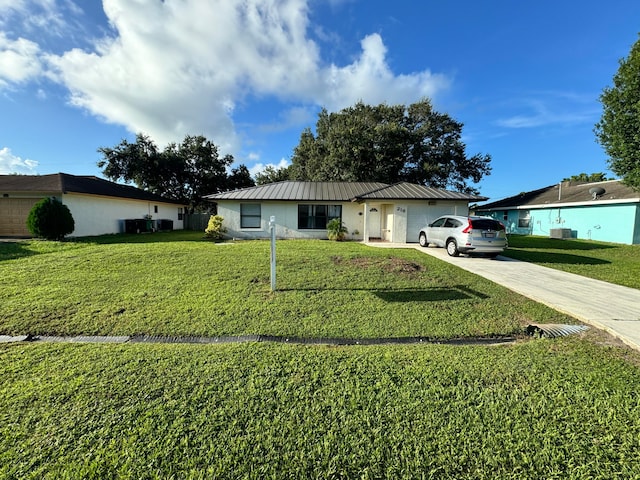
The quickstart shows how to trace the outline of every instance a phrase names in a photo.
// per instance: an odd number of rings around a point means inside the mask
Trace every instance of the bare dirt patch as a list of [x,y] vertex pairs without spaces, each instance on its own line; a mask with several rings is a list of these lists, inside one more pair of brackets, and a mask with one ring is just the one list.
[[387,273],[401,274],[410,275],[418,273],[425,270],[424,266],[417,263],[396,257],[386,258],[357,257],[346,259],[339,256],[334,256],[332,259],[335,265],[339,265],[343,264],[364,269],[369,268],[377,268],[381,269]]

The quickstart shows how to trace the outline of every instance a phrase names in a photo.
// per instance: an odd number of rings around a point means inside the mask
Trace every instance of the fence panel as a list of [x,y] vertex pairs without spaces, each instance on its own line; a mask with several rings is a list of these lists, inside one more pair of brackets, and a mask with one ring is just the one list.
[[191,214],[185,214],[184,221],[184,229],[187,230],[200,231],[204,232],[208,225],[209,217],[210,219],[211,214],[207,213],[195,213]]

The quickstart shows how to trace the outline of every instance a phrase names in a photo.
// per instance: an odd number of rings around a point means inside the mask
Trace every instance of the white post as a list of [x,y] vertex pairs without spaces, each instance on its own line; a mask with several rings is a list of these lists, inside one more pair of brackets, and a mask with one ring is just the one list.
[[276,289],[276,231],[275,216],[271,216],[269,224],[271,237],[271,253],[270,257],[271,261],[271,291],[275,291]]

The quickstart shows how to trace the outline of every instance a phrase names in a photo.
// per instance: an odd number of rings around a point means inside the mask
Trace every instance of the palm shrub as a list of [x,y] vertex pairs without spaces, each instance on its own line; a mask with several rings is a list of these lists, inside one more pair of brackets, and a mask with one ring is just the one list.
[[344,240],[349,230],[345,227],[340,218],[335,218],[329,221],[327,225],[328,237],[331,240],[340,241]]
[[215,240],[221,240],[226,232],[228,230],[222,225],[224,218],[219,215],[212,215],[209,220],[207,228],[205,229],[205,233],[206,237]]
[[54,197],[48,197],[36,203],[32,208],[27,218],[27,228],[33,236],[50,240],[61,240],[64,236],[73,232],[75,227],[75,223],[69,208]]

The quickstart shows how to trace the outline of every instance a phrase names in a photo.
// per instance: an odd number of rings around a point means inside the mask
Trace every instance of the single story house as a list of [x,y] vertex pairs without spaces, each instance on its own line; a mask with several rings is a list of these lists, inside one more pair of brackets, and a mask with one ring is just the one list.
[[508,198],[476,207],[476,214],[490,216],[504,222],[509,233],[548,236],[555,238],[577,238],[625,244],[640,244],[640,193],[625,185],[619,180],[590,183],[572,182],[563,182],[536,190],[522,193]]
[[223,223],[228,235],[234,238],[270,238],[269,221],[274,216],[277,238],[327,238],[327,223],[334,218],[340,218],[348,230],[348,239],[368,241],[377,240],[396,243],[418,242],[419,229],[443,214],[468,214],[469,202],[487,200],[483,197],[403,182],[391,185],[377,182],[314,182],[285,181],[209,195],[204,197],[217,204],[217,211],[224,219]]
[[0,236],[31,236],[25,224],[27,217],[34,204],[46,197],[55,197],[68,207],[75,221],[75,230],[70,236],[80,237],[124,232],[126,219],[141,219],[148,215],[154,220],[170,220],[163,225],[171,225],[173,229],[182,229],[186,205],[131,186],[122,185],[92,176],[78,176],[62,173],[46,175],[0,175]]

